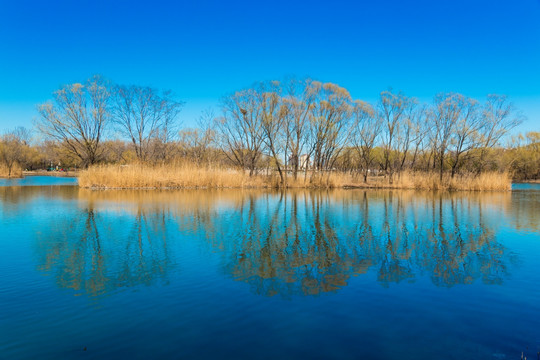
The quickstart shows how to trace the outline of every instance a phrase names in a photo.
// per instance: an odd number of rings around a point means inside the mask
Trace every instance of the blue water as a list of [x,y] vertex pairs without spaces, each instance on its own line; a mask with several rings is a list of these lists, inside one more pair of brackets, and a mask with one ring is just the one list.
[[540,346],[540,192],[444,193],[401,191],[264,192],[258,191],[86,191],[73,186],[39,187],[0,187],[0,359],[210,358],[467,359],[520,359],[522,350],[529,359],[535,359]]
[[513,183],[512,186],[512,190],[515,191],[520,191],[524,190],[529,191],[540,191],[540,183]]
[[22,178],[8,179],[4,179],[0,178],[0,187],[13,186],[50,186],[73,185],[77,185],[77,177],[48,176],[27,176]]

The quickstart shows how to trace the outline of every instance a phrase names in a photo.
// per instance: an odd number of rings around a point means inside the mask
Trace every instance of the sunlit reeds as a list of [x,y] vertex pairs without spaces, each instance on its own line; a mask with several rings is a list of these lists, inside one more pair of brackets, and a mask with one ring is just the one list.
[[511,190],[511,178],[507,172],[502,173],[496,172],[487,172],[479,174],[464,174],[453,177],[446,173],[441,180],[438,173],[405,172],[396,176],[394,183],[394,188],[409,189],[438,190],[447,190],[492,191],[498,191]]
[[251,177],[239,171],[212,167],[202,167],[186,163],[175,165],[157,165],[153,166],[136,164],[127,166],[111,165],[94,166],[80,173],[79,178],[79,186],[86,188],[142,189],[191,188],[250,188],[269,187],[271,183],[259,176]]
[[18,164],[14,164],[12,169],[11,171],[11,175],[9,174],[9,170],[7,166],[5,164],[1,163],[0,164],[0,178],[6,178],[10,177],[13,178],[18,178],[22,177],[22,169]]
[[113,165],[105,165],[95,166],[81,172],[79,176],[79,185],[84,188],[107,189],[143,189],[202,188],[206,189],[217,188],[382,188],[436,190],[469,190],[473,191],[488,190],[511,190],[511,179],[508,173],[489,172],[477,175],[473,174],[457,175],[453,178],[448,175],[444,175],[442,181],[437,173],[414,172],[405,172],[394,175],[393,182],[384,177],[377,177],[369,178],[367,183],[363,183],[363,178],[355,174],[339,172],[333,172],[301,173],[296,180],[291,176],[287,177],[286,184],[281,184],[277,175],[261,175],[249,176],[245,171],[216,167],[206,167],[188,163],[170,165],[147,165],[137,164],[125,166]]

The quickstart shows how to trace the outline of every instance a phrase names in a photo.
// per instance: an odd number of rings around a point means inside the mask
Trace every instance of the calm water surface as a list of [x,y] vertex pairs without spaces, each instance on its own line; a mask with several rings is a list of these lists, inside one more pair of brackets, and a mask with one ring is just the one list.
[[540,345],[540,191],[528,189],[505,193],[444,193],[401,191],[262,192],[258,191],[90,191],[71,186],[2,186],[0,190],[0,358],[56,359],[153,358],[228,358],[519,359],[523,350],[529,359],[535,359]]
[[73,185],[77,185],[77,178],[73,177],[51,176],[27,176],[23,178],[5,179],[0,178],[0,187],[4,187],[33,186],[50,186]]

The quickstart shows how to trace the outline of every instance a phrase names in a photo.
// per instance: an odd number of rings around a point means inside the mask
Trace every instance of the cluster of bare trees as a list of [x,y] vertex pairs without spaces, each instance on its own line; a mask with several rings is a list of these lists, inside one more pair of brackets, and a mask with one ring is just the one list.
[[294,80],[281,83],[276,81],[259,83],[248,89],[238,91],[223,100],[223,116],[217,119],[217,144],[227,156],[231,162],[253,174],[259,168],[261,159],[269,156],[283,183],[287,181],[286,173],[290,172],[295,179],[300,169],[316,171],[343,170],[360,172],[366,181],[370,172],[380,172],[391,178],[404,170],[439,171],[441,178],[447,170],[454,176],[467,163],[474,160],[475,171],[484,171],[486,151],[497,146],[503,136],[520,123],[521,119],[505,96],[489,95],[485,103],[454,93],[438,94],[431,104],[422,104],[418,99],[405,96],[402,92],[383,91],[378,102],[373,104],[353,99],[347,90],[334,84],[308,80]]
[[[453,176],[463,170],[480,172],[487,169],[492,170],[502,165],[493,163],[493,152],[507,133],[520,123],[521,118],[505,96],[489,95],[484,102],[454,93],[437,94],[431,103],[423,103],[417,99],[391,90],[381,92],[378,102],[372,103],[354,99],[344,87],[309,79],[259,82],[251,87],[237,91],[223,98],[220,112],[206,111],[193,128],[180,128],[178,116],[183,104],[169,92],[141,86],[115,85],[96,75],[82,84],[78,83],[64,86],[55,92],[52,100],[38,106],[39,116],[35,126],[43,138],[37,150],[45,157],[83,167],[102,162],[159,162],[184,159],[201,164],[219,164],[241,168],[251,175],[270,169],[278,174],[282,185],[292,178],[337,170],[355,173],[363,177],[364,181],[372,174],[384,175],[391,181],[403,171],[436,171],[442,176],[446,171]],[[2,162],[11,168],[14,163],[22,163],[18,147],[28,143],[28,136],[9,132],[2,137],[0,151]]]
[[94,76],[84,84],[78,83],[67,85],[55,92],[53,101],[38,106],[40,116],[36,124],[37,129],[48,140],[53,140],[63,148],[66,153],[84,167],[104,161],[106,149],[105,142],[117,133],[131,144],[137,160],[144,161],[167,158],[168,152],[167,148],[178,128],[178,114],[182,107],[183,103],[175,99],[169,91],[161,91],[147,87],[137,86],[114,85],[99,76]]
[[286,172],[291,171],[294,178],[298,176],[298,170],[312,163],[315,170],[332,169],[339,155],[347,144],[353,106],[352,98],[346,89],[333,84],[309,80],[298,81],[293,80],[285,83],[275,81],[258,83],[252,88],[239,91],[225,98],[223,102],[223,116],[217,119],[216,125],[217,133],[217,143],[232,163],[247,170],[252,174],[257,170],[260,160],[265,156],[270,157],[283,183],[287,180]]
[[452,177],[468,159],[476,156],[478,172],[484,170],[485,165],[484,161],[487,150],[498,145],[501,138],[521,122],[521,118],[517,115],[505,96],[495,95],[488,95],[487,100],[484,104],[460,94],[443,94],[436,97],[433,106],[428,114],[427,124],[434,127],[427,132],[428,140],[428,145],[432,150],[434,169],[437,162],[441,177],[446,163],[450,165]]

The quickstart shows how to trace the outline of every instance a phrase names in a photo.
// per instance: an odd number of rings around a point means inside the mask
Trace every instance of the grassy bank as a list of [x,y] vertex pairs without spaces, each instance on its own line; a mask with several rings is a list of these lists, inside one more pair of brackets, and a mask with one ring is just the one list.
[[[160,165],[156,166],[140,165],[131,165],[127,166],[111,165],[95,166],[79,173],[79,185],[84,188],[107,189],[155,189],[178,188],[280,188],[279,179],[276,175],[262,175],[250,176],[241,171],[216,167],[202,167],[190,164],[180,165]],[[434,173],[403,173],[394,176],[392,183],[386,178],[369,178],[366,184],[361,177],[353,174],[332,172],[309,174],[305,178],[302,172],[296,181],[290,176],[285,187],[292,188],[379,188],[402,189],[443,190],[470,190],[474,191],[487,190],[511,190],[511,177],[506,173],[486,173],[478,175],[460,175],[453,178],[446,174],[441,182],[439,175]]]

